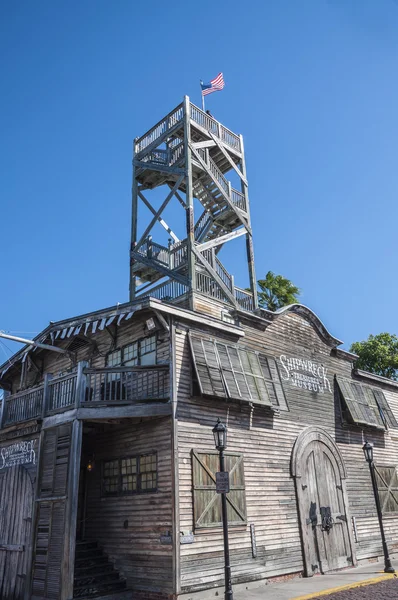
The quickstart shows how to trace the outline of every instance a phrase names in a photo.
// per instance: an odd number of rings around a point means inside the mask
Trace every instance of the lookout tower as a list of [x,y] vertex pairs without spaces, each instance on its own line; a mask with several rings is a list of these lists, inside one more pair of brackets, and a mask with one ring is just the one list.
[[[184,297],[189,299],[189,307],[193,309],[195,295],[210,297],[230,307],[252,311],[257,307],[256,283],[246,170],[242,136],[235,134],[211,116],[192,104],[186,95],[183,102],[141,137],[134,139],[132,202],[132,232],[130,262],[130,299],[152,295],[160,299],[177,302]],[[240,236],[245,236],[248,273],[251,291],[236,287],[233,275],[228,272],[219,258],[220,249]],[[139,236],[137,228],[145,223],[141,213],[143,207],[149,217]],[[233,186],[227,175],[235,180]]]

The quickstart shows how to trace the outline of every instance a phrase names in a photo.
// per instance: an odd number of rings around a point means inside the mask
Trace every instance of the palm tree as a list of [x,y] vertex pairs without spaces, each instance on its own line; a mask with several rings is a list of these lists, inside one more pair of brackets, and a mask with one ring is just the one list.
[[284,306],[299,302],[297,297],[300,293],[302,291],[288,279],[280,275],[276,275],[269,270],[265,278],[266,279],[258,280],[258,285],[260,289],[258,296],[259,306],[268,310],[275,311]]

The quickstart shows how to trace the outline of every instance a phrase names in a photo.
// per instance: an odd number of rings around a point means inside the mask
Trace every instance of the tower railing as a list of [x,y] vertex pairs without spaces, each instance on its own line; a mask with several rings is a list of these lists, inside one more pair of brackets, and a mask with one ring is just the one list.
[[[210,133],[216,136],[224,142],[229,147],[240,153],[242,151],[240,137],[227,128],[195,105],[190,102],[190,114],[192,121]],[[168,131],[175,128],[177,124],[183,121],[183,104],[181,103],[172,111],[142,136],[135,140],[135,151],[136,155],[142,153],[160,137]]]

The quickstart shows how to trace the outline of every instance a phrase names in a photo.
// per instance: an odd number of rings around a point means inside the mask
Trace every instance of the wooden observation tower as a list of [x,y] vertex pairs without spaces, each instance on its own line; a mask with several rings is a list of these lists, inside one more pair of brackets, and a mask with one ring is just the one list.
[[[236,135],[211,116],[193,105],[186,96],[183,102],[146,133],[134,141],[132,204],[132,233],[130,263],[130,300],[149,295],[167,301],[178,301],[184,297],[189,299],[188,306],[193,310],[195,294],[204,295],[233,308],[254,311],[257,307],[256,282],[245,162],[242,136]],[[241,236],[246,236],[247,265],[251,292],[235,286],[234,279],[221,262],[219,255],[221,247]],[[138,236],[138,226],[145,222],[140,210],[145,207],[149,218],[147,224]],[[233,186],[227,177],[228,173],[236,182]]]

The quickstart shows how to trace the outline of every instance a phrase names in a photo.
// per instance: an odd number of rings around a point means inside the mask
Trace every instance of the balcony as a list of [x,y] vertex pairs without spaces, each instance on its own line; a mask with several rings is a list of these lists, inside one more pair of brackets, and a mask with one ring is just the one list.
[[[107,409],[107,413],[112,418],[112,409],[120,408],[114,413],[121,417],[120,407],[138,406],[145,407],[154,403],[167,403],[170,397],[169,384],[169,365],[163,365],[104,368],[100,369],[90,368],[84,363],[79,363],[77,371],[57,378],[47,375],[43,384],[5,397],[0,404],[0,429],[36,419],[40,419],[64,412],[76,409],[78,418],[80,413],[82,418],[95,417],[98,409],[103,408]],[[150,416],[151,409],[144,411]],[[125,416],[129,416],[128,410]]]

